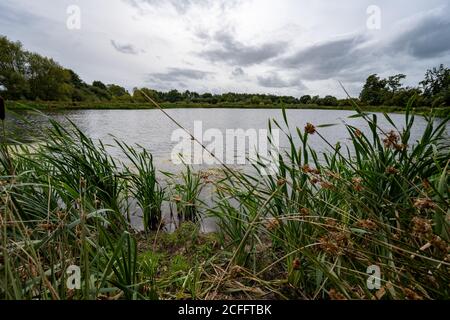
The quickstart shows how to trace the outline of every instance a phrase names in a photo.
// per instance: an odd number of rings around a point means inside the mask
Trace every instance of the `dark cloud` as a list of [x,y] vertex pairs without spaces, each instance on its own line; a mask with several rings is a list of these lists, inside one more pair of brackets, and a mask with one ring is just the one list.
[[261,76],[257,77],[257,81],[260,86],[268,88],[290,88],[295,87],[298,89],[304,89],[306,88],[304,84],[303,84],[298,76],[294,78],[282,78],[278,73],[274,72],[270,72],[264,76]]
[[367,39],[363,36],[359,35],[355,35],[316,44],[296,52],[294,54],[281,58],[277,62],[282,68],[298,69],[304,78],[310,80],[318,80],[334,78],[349,69],[353,69],[362,61],[367,59],[369,52],[365,49],[360,49],[359,46],[363,44]]
[[222,62],[233,65],[238,65],[247,66],[261,63],[276,57],[282,53],[287,48],[287,42],[276,42],[257,45],[248,45],[238,41],[228,32],[223,31],[215,34],[210,40],[219,48],[206,50],[198,55],[212,62]]
[[146,83],[152,86],[153,88],[164,91],[169,90],[176,88],[181,88],[186,89],[192,86],[193,81],[198,80],[204,80],[211,76],[214,73],[195,69],[179,68],[169,68],[166,72],[162,73],[156,73],[148,74],[146,79]]
[[[450,52],[450,8],[446,6],[432,11],[407,21],[410,26],[406,29],[396,29],[396,33],[388,41],[378,42],[368,42],[372,40],[362,33],[319,43],[302,49],[289,55],[277,59],[276,63],[281,68],[298,70],[304,80],[315,80],[338,79],[350,82],[361,82],[365,76],[371,73],[395,72],[400,65],[405,64],[410,68],[411,64],[415,64],[428,59],[438,58],[444,56]],[[398,56],[402,57],[401,61],[396,60]]]
[[111,44],[118,52],[126,54],[130,54],[135,55],[139,53],[139,50],[134,47],[133,45],[129,44],[121,44],[115,41],[116,40],[111,40]]
[[194,69],[178,68],[170,68],[167,72],[163,73],[159,73],[149,74],[149,80],[153,81],[174,82],[185,80],[201,80],[206,78],[213,73]]
[[245,75],[245,74],[244,70],[240,67],[236,67],[232,72],[232,75],[235,77],[240,77]]
[[419,19],[407,30],[393,39],[387,48],[392,53],[406,53],[416,58],[423,59],[433,58],[441,56],[450,51],[450,6],[445,6],[440,10],[426,15]]

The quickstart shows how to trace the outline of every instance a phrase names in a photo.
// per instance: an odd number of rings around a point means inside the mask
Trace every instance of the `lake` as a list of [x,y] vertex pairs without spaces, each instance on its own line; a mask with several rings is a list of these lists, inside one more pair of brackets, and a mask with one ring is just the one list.
[[[69,120],[76,124],[85,134],[95,140],[100,140],[105,144],[114,144],[114,137],[130,145],[139,144],[153,154],[156,167],[162,171],[178,172],[184,169],[184,165],[174,165],[171,160],[172,149],[179,143],[171,139],[173,132],[179,128],[173,123],[159,110],[72,110],[70,111],[46,112],[46,115],[68,126]],[[183,126],[193,133],[195,121],[202,121],[203,133],[213,128],[217,132],[222,132],[225,138],[227,129],[247,129],[263,130],[268,128],[268,119],[275,119],[278,123],[283,124],[282,110],[265,109],[170,109],[165,111]],[[349,135],[343,123],[350,124],[358,128],[363,132],[368,132],[368,128],[362,118],[348,118],[356,113],[352,111],[318,110],[286,110],[292,134],[296,137],[295,127],[303,128],[308,122],[318,126],[324,124],[336,124],[336,126],[317,128],[322,135],[332,146],[339,142],[343,145],[348,144]],[[48,119],[42,115],[27,112],[19,114],[30,123],[26,123],[10,115],[6,124],[8,131],[13,132],[16,138],[23,141],[29,140],[32,135],[37,133],[48,125]],[[427,123],[423,117],[417,116],[411,137],[411,143],[415,142],[421,135]],[[310,145],[317,151],[329,149],[329,145],[317,135],[310,136]],[[127,159],[117,146],[108,146],[108,151],[117,160],[127,163]],[[392,125],[386,120],[382,114],[378,114],[379,127],[386,132],[393,129]],[[390,116],[399,129],[404,127],[404,114],[391,114]],[[132,218],[134,226],[142,226],[138,210]],[[202,225],[206,231],[214,230],[215,224],[209,220]],[[281,133],[280,138],[280,148],[287,148],[287,140]],[[251,170],[250,166],[236,164],[232,167]],[[209,196],[213,197],[214,190],[209,190]],[[447,135],[450,130],[447,126]]]
[[[184,165],[174,165],[171,160],[172,149],[180,142],[172,139],[172,133],[179,128],[172,122],[159,110],[71,110],[69,111],[45,112],[46,115],[69,126],[68,120],[72,121],[88,136],[95,140],[101,140],[105,145],[113,144],[115,138],[131,145],[137,144],[147,149],[154,157],[157,168],[167,171],[176,171]],[[194,123],[200,121],[204,132],[213,129],[223,133],[224,139],[228,138],[225,130],[236,129],[250,129],[261,130],[268,129],[268,119],[276,119],[284,128],[284,123],[281,110],[271,109],[170,109],[165,111],[193,134]],[[344,145],[348,142],[349,135],[343,123],[352,125],[358,128],[363,132],[368,132],[368,128],[362,118],[348,118],[356,112],[340,110],[286,110],[292,134],[296,137],[295,127],[303,128],[308,122],[317,126],[325,124],[337,124],[330,127],[325,127],[318,129],[322,136],[333,146],[338,142]],[[38,131],[48,125],[48,120],[44,116],[27,112],[19,114],[30,122],[26,124],[14,117],[10,117],[6,124],[8,131],[13,131],[16,138],[20,140],[25,140]],[[415,142],[425,129],[426,122],[423,117],[417,116],[410,141]],[[312,135],[309,142],[318,152],[330,148],[318,135]],[[381,114],[377,114],[380,128],[387,132],[395,128]],[[127,161],[119,148],[112,146],[107,149],[117,160]],[[399,129],[403,128],[404,122],[404,114],[389,114]],[[280,148],[288,147],[287,140],[281,132],[280,137]],[[224,148],[227,153],[237,151],[227,149],[225,140]],[[245,145],[247,153],[249,146]],[[225,153],[222,159],[226,159]]]

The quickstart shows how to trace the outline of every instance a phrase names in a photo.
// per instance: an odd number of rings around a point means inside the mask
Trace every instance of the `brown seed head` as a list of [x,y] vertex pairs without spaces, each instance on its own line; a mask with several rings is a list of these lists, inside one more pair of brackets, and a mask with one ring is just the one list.
[[403,288],[403,291],[405,295],[405,298],[409,300],[423,300],[423,298],[415,292],[412,290],[408,288]]
[[346,297],[342,294],[338,292],[334,289],[332,289],[334,288],[330,289],[328,293],[331,300],[346,300]]
[[307,134],[311,134],[311,135],[315,133],[316,133],[316,129],[314,125],[310,123],[306,123],[308,124],[305,127],[305,131]]
[[301,208],[299,212],[300,214],[300,215],[304,216],[308,216],[310,214],[310,210],[307,208]]
[[371,230],[376,230],[377,228],[377,224],[371,220],[370,219],[366,219],[364,220],[359,220],[356,224],[356,226],[364,229]]
[[301,264],[300,260],[297,257],[293,262],[292,264],[293,270],[300,270]]
[[273,231],[279,228],[280,227],[280,223],[277,219],[273,218],[271,220],[270,218],[266,224],[266,228],[270,231]]
[[427,198],[419,198],[415,201],[414,205],[417,209],[422,210],[431,209],[435,209],[436,207],[436,206],[431,199]]
[[431,188],[431,185],[428,179],[424,178],[426,179],[423,179],[422,183],[423,187],[427,190]]
[[358,192],[362,191],[363,189],[362,184],[361,186],[362,180],[362,178],[358,177],[356,177],[352,179],[353,187],[354,190]]
[[427,236],[431,234],[432,232],[432,228],[431,221],[429,220],[418,217],[414,217],[411,222],[412,224],[412,231],[413,235],[421,237],[422,236]]
[[399,135],[393,130],[386,134],[386,138],[384,139],[383,140],[384,145],[388,148],[393,148],[397,145],[399,140]]
[[334,185],[331,183],[326,181],[322,181],[320,184],[323,189],[332,190],[334,189]]
[[391,175],[395,175],[399,173],[399,172],[400,171],[395,168],[391,166],[389,166],[388,168],[387,166],[385,173]]

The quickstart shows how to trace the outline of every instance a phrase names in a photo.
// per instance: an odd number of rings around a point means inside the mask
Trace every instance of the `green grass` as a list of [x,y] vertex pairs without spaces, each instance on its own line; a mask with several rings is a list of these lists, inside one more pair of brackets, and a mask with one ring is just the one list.
[[[116,164],[101,143],[95,143],[74,126],[65,129],[55,122],[44,132],[45,139],[32,148],[2,144],[0,155],[0,299],[312,299],[449,299],[450,190],[449,185],[450,145],[445,133],[450,117],[435,122],[433,116],[426,116],[427,126],[418,142],[410,139],[415,116],[408,107],[403,123],[395,123],[385,114],[393,130],[383,131],[378,127],[378,116],[363,113],[355,106],[354,116],[364,119],[371,130],[367,136],[357,128],[346,126],[353,151],[330,143],[328,152],[320,155],[309,142],[310,136],[315,135],[324,140],[319,123],[302,128],[293,127],[283,109],[283,124],[270,119],[269,129],[281,128],[290,142],[290,148],[279,155],[279,168],[277,176],[223,171],[218,179],[205,181],[188,167],[180,177],[172,177],[164,188],[158,180],[151,156],[144,150],[116,142],[129,157],[131,165]],[[169,201],[184,221],[173,234],[162,231],[162,201]],[[136,232],[127,218],[130,214],[129,197],[135,198],[144,218],[145,232]],[[72,265],[80,266],[82,274],[80,291],[68,289],[66,269]],[[369,291],[367,268],[375,264],[381,268],[381,289]],[[208,235],[200,233],[200,218],[206,215],[215,218],[219,227],[216,233]],[[217,194],[210,205],[201,201],[201,191],[206,183],[212,184]]]

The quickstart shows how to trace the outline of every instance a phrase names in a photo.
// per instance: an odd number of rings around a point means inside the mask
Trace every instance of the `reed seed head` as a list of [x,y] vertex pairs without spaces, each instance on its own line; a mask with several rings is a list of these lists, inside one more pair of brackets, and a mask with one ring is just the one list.
[[297,270],[296,271],[300,270],[301,264],[300,260],[297,257],[293,262],[292,264],[293,270]]
[[306,133],[311,135],[315,133],[316,133],[316,129],[314,125],[310,123],[307,123],[306,127],[305,125],[305,131]]
[[328,293],[331,300],[346,300],[346,297],[342,294],[338,292],[334,289],[330,289]]
[[299,212],[300,214],[300,215],[304,216],[308,216],[310,214],[310,210],[307,208],[301,208]]
[[412,290],[408,288],[403,288],[403,291],[406,299],[411,300],[423,300],[423,298],[418,294]]
[[391,175],[395,175],[399,173],[399,172],[400,171],[395,168],[391,166],[389,166],[388,168],[387,166],[385,173]]
[[427,236],[431,234],[432,232],[432,227],[430,221],[430,220],[425,219],[417,217],[412,218],[412,229],[413,235],[418,236]]
[[431,185],[428,179],[425,178],[422,182],[423,187],[427,190],[431,188]]
[[277,219],[273,218],[269,220],[268,221],[266,225],[266,227],[269,231],[273,231],[279,228],[280,227],[280,223]]
[[369,219],[365,219],[363,220],[359,220],[356,224],[356,226],[364,229],[371,230],[376,230],[377,228],[377,224],[373,221]]
[[414,207],[415,207],[420,210],[433,209],[437,208],[436,207],[436,206],[432,200],[428,198],[418,198],[414,203]]
[[399,135],[393,130],[386,134],[386,138],[384,139],[383,140],[384,145],[388,148],[393,148],[398,144],[399,140]]
[[322,181],[320,184],[323,189],[332,190],[334,189],[334,185],[331,183],[327,181]]
[[352,179],[353,187],[354,190],[358,192],[362,191],[363,189],[362,184],[361,186],[362,180],[362,178],[358,177],[356,177]]
[[315,185],[316,184],[320,182],[320,180],[318,178],[314,177],[313,176],[310,180],[311,184]]

